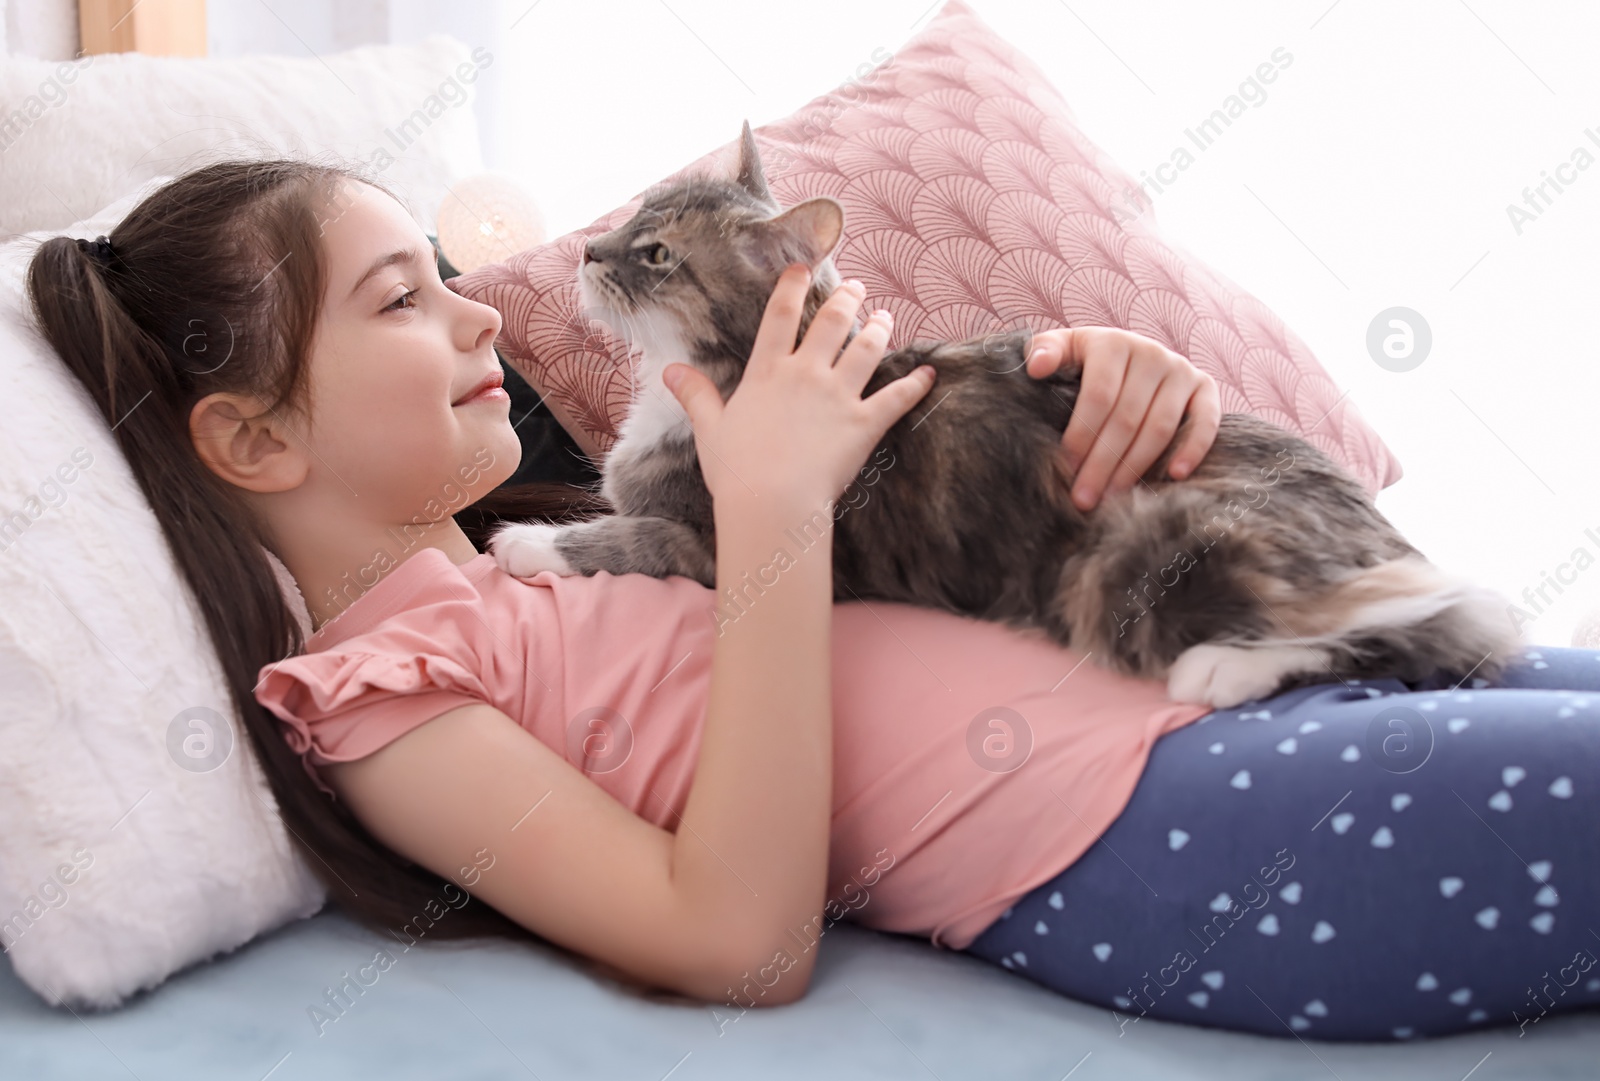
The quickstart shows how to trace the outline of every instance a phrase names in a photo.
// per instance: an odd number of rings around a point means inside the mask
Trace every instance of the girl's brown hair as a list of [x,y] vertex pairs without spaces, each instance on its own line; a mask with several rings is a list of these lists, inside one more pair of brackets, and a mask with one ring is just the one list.
[[[263,551],[268,539],[238,490],[211,472],[194,450],[188,423],[193,404],[214,391],[254,394],[277,410],[304,410],[309,351],[320,309],[327,265],[320,242],[327,216],[339,207],[338,188],[350,182],[384,186],[348,168],[300,160],[220,161],[179,176],[141,201],[110,233],[111,260],[102,266],[85,242],[58,236],[42,242],[27,268],[27,291],[41,332],[99,407],[148,502],[202,614],[233,700],[292,837],[338,907],[372,927],[395,933],[460,895],[447,891],[447,881],[376,841],[343,803],[320,792],[285,739],[280,721],[253,697],[261,667],[302,651],[305,643]],[[501,518],[570,520],[603,508],[597,496],[566,483],[536,483],[498,490],[462,512],[461,525],[481,551],[487,531]],[[486,904],[468,903],[432,923],[426,933],[441,940],[488,936],[528,940],[532,933]],[[610,966],[590,961],[591,966],[636,991],[642,987]]]

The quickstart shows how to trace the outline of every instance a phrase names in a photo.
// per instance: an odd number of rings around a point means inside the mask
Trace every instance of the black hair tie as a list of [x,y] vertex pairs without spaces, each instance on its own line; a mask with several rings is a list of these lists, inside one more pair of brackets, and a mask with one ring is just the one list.
[[108,236],[102,235],[93,241],[81,239],[77,241],[78,246],[96,262],[103,267],[109,267],[116,257]]

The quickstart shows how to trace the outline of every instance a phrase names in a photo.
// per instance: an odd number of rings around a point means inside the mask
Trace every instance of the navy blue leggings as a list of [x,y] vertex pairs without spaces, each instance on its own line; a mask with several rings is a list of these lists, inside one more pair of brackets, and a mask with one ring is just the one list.
[[968,947],[968,951],[1077,999],[1110,1007],[1123,1030],[1145,1017],[1309,1039],[1401,1040],[1508,1023],[1528,1033],[1544,1016],[1600,1002],[1600,650],[1532,646],[1494,683],[1476,678],[1458,688],[1437,676],[1412,685],[1395,679],[1321,683],[1215,712],[1157,740],[1131,801],[1096,844],[1066,870],[1021,898]]

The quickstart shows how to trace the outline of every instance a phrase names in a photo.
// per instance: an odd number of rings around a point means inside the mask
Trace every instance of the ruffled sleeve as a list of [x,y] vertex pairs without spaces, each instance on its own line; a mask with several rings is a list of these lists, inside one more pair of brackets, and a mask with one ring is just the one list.
[[323,792],[334,795],[313,766],[363,758],[429,720],[458,707],[490,700],[480,677],[459,662],[443,656],[420,652],[387,653],[337,648],[299,655],[262,667],[255,697],[284,723],[284,737]]

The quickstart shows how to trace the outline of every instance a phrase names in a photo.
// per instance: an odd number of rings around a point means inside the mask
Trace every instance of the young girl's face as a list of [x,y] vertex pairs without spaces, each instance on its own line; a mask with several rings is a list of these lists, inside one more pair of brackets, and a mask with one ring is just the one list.
[[354,513],[371,522],[385,524],[439,520],[489,492],[517,469],[521,446],[509,420],[509,399],[503,389],[464,400],[488,378],[499,379],[502,371],[492,345],[503,322],[496,309],[458,295],[441,283],[433,249],[426,235],[393,197],[369,185],[347,180],[322,216],[327,280],[310,359],[311,466],[334,491],[346,490]]

